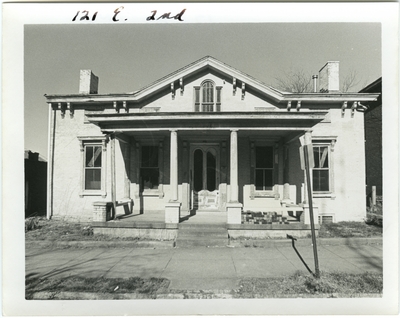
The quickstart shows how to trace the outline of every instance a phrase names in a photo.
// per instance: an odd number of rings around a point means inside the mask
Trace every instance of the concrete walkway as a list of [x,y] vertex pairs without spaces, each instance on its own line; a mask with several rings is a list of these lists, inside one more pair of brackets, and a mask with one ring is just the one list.
[[[230,290],[238,288],[238,283],[241,278],[263,278],[290,275],[297,271],[308,273],[305,267],[289,243],[288,246],[260,248],[237,248],[233,247],[215,248],[197,248],[193,249],[183,248],[161,249],[111,248],[56,249],[30,248],[26,251],[26,277],[57,278],[71,276],[123,278],[138,276],[143,278],[156,277],[164,277],[171,281],[170,290]],[[339,245],[318,247],[320,271],[341,271],[349,273],[382,272],[382,245],[353,246]],[[297,249],[309,267],[314,271],[313,250],[311,246],[298,246]]]

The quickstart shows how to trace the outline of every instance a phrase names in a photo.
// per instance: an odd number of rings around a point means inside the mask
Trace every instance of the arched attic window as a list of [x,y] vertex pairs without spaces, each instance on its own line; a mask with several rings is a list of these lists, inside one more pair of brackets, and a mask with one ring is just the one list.
[[202,82],[201,86],[194,87],[195,91],[195,112],[219,112],[221,108],[221,92],[222,86],[216,86],[214,82],[210,80],[205,80],[207,81]]

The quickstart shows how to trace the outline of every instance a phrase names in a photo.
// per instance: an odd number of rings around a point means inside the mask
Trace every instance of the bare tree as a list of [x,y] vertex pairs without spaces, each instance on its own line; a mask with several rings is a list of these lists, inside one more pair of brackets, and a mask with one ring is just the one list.
[[297,93],[301,93],[312,92],[313,87],[311,74],[307,74],[301,69],[296,69],[284,73],[283,77],[275,77],[276,83],[276,87],[281,90],[288,92]]
[[341,87],[341,91],[344,92],[349,92],[351,88],[355,87],[356,86],[360,83],[360,79],[357,79],[358,75],[357,71],[353,69],[349,71],[349,72],[344,78]]

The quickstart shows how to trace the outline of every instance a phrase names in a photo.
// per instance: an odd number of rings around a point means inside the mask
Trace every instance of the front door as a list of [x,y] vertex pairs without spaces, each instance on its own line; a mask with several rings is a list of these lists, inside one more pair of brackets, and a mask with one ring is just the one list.
[[191,148],[191,178],[192,210],[220,210],[220,202],[219,185],[220,181],[219,168],[219,144],[193,144]]

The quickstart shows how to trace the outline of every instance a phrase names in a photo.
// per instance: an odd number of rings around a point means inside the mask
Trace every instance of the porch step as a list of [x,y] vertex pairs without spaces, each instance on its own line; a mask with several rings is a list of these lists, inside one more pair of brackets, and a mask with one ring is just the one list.
[[223,247],[228,245],[228,232],[225,224],[180,224],[176,241],[176,247],[180,248],[197,247]]

